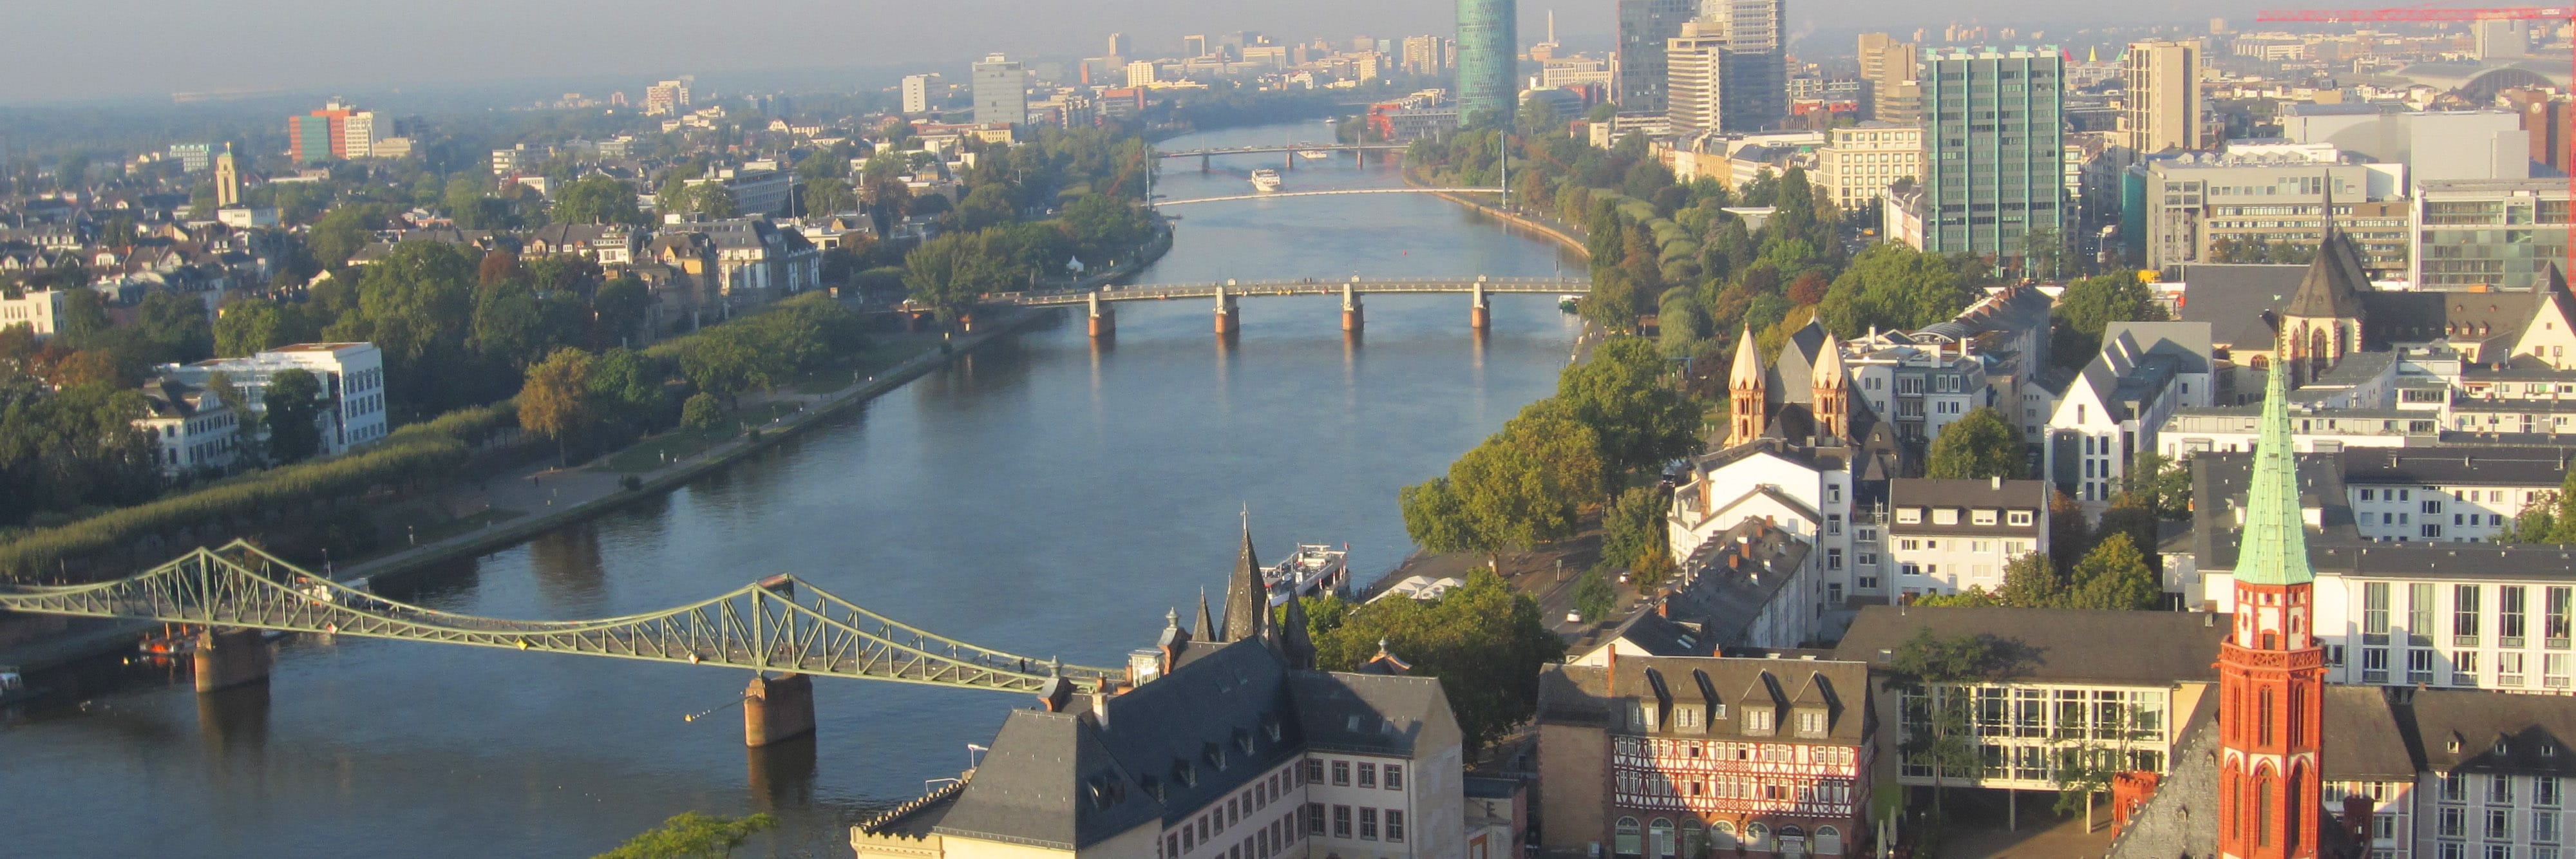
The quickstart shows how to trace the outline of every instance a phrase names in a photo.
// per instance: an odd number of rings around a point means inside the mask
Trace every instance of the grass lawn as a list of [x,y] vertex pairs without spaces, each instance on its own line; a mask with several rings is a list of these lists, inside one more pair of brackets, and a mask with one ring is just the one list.
[[871,334],[869,345],[858,353],[842,361],[801,374],[779,388],[783,391],[814,395],[833,393],[885,370],[925,351],[936,349],[942,337],[936,332]]
[[598,470],[632,473],[648,472],[659,468],[671,460],[682,459],[739,436],[741,424],[764,425],[775,418],[796,412],[796,404],[775,402],[749,405],[731,415],[732,425],[712,430],[678,429],[650,437],[605,458],[590,468]]

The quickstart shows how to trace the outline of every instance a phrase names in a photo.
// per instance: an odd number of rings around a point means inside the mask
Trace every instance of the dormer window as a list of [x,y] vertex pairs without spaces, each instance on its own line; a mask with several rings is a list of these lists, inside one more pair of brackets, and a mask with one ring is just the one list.
[[1955,508],[1935,508],[1932,512],[1932,523],[1936,525],[1955,525],[1959,523],[1959,510]]
[[1799,709],[1795,714],[1795,728],[1797,736],[1811,738],[1824,737],[1827,731],[1827,715],[1823,709]]
[[1904,507],[1896,509],[1896,520],[1898,524],[1920,524],[1922,520],[1922,508],[1912,507]]
[[1990,509],[1979,509],[1972,512],[1972,524],[1982,526],[1991,526],[1997,523],[1997,511]]
[[1766,709],[1757,708],[1747,711],[1745,721],[1745,731],[1749,733],[1766,734],[1771,733],[1774,729],[1775,714],[1771,711]]
[[1195,786],[1198,780],[1195,766],[1185,759],[1175,759],[1172,768],[1172,778],[1186,786]]
[[1218,771],[1224,771],[1226,764],[1226,755],[1222,745],[1213,742],[1204,744],[1203,756],[1207,764]]
[[1238,729],[1233,733],[1235,746],[1248,757],[1254,753],[1254,741],[1250,731]]
[[2012,510],[2007,512],[2006,521],[2008,525],[2019,527],[2031,526],[2033,520],[2033,515],[2031,511],[2025,510]]
[[1701,724],[1700,713],[1697,708],[1677,708],[1675,719],[1677,727],[1685,729],[1698,728]]

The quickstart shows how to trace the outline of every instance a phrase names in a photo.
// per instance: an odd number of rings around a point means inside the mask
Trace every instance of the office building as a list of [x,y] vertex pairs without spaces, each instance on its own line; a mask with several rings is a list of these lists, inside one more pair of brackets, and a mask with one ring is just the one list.
[[1150,86],[1157,81],[1155,64],[1150,61],[1139,60],[1127,64],[1125,74],[1125,86],[1131,88]]
[[40,342],[49,339],[57,332],[57,321],[63,314],[68,293],[62,290],[26,290],[17,298],[0,297],[0,329],[23,325],[28,326],[33,337]]
[[1702,20],[1714,20],[1723,31],[1728,44],[1724,69],[1721,75],[1723,130],[1730,132],[1754,132],[1770,128],[1788,113],[1785,0],[1710,0],[1703,7]]
[[2159,153],[2172,149],[2189,150],[2201,148],[2202,126],[2201,101],[2198,88],[2203,46],[2198,40],[2175,41],[2157,40],[2130,43],[2126,58],[2127,103],[2122,122],[2123,145],[2137,155]]
[[923,114],[929,111],[930,87],[933,76],[925,74],[907,75],[902,80],[901,87],[902,109],[905,114]]
[[[2240,143],[2224,153],[2178,152],[2152,156],[2128,169],[2128,200],[2121,228],[2135,250],[2131,260],[2148,269],[2188,263],[2250,263],[2268,260],[2263,251],[2298,252],[2319,243],[2329,220],[2362,245],[2365,269],[2393,278],[2407,271],[2409,236],[2401,178],[2404,165],[2353,164],[2328,146]],[[2324,208],[2330,201],[2336,210],[2330,220]]]
[[999,123],[1017,126],[1028,123],[1026,77],[1023,65],[1000,54],[993,54],[972,65],[972,85],[976,121],[980,123]]
[[2482,181],[2418,181],[2414,198],[2413,281],[2419,289],[2488,289],[2531,291],[2546,285],[2552,266],[2566,268],[2570,215],[2567,183],[2556,178]]
[[2520,112],[2507,110],[2405,111],[2394,104],[2283,104],[2279,116],[2283,137],[2294,143],[2324,144],[2380,162],[2407,165],[2407,179],[2418,182],[2444,180],[2514,180],[2531,178],[2530,137]]
[[1132,40],[1126,33],[1110,33],[1107,39],[1107,49],[1106,58],[1114,61],[1131,56],[1133,51]]
[[263,351],[249,357],[212,359],[184,365],[166,364],[156,369],[162,379],[202,389],[211,388],[217,373],[242,392],[246,413],[239,418],[244,427],[258,426],[266,411],[265,395],[275,374],[291,369],[306,370],[321,383],[322,406],[316,420],[321,433],[321,455],[332,455],[381,440],[389,431],[382,353],[374,344],[363,342],[296,344]]
[[646,115],[676,115],[691,104],[690,84],[694,81],[687,77],[679,79],[662,81],[646,89],[645,109]]
[[1920,98],[1915,71],[1919,55],[1917,46],[1910,42],[1901,42],[1886,33],[1865,33],[1858,37],[1858,59],[1866,95],[1866,115],[1872,119],[1902,125],[1914,125],[1920,123]]
[[163,475],[175,478],[195,473],[220,472],[231,465],[239,451],[240,417],[212,390],[167,379],[158,379],[147,382],[142,389],[147,415],[133,419],[130,424],[153,440],[156,464]]
[[2064,214],[2062,52],[2053,46],[2035,48],[1942,50],[1927,55],[1920,76],[1927,127],[1925,251],[1937,253],[1965,253],[2011,259],[2025,256],[2033,230],[2062,236]]
[[1517,61],[1516,0],[1458,0],[1456,16],[1458,32],[1458,105],[1461,117],[1471,123],[1486,115],[1508,123],[1517,111]]
[[1712,21],[1694,20],[1683,23],[1679,34],[1668,42],[1665,57],[1669,76],[1666,91],[1668,124],[1673,133],[1687,137],[1700,133],[1724,130],[1724,80],[1729,55],[1727,37]]
[[1665,54],[1670,40],[1680,35],[1682,24],[1699,16],[1698,0],[1618,0],[1618,45],[1612,59],[1613,99],[1623,112],[1662,114],[1668,107],[1666,88],[1670,76]]
[[288,131],[290,156],[298,164],[372,156],[375,116],[372,112],[357,110],[354,106],[334,100],[321,109],[290,118]]
[[1818,151],[1819,167],[1817,178],[1822,190],[1831,194],[1835,202],[1847,211],[1860,211],[1877,206],[1891,184],[1901,181],[1921,178],[1924,153],[1922,127],[1875,119],[1852,127],[1831,129],[1831,144]]
[[201,143],[180,143],[171,145],[168,150],[168,157],[180,162],[183,171],[191,173],[203,171],[211,166],[213,154],[211,144]]
[[1406,37],[1401,44],[1400,69],[1407,75],[1426,76],[1436,75],[1445,70],[1445,40],[1439,36],[1427,36]]
[[1192,59],[1206,56],[1209,52],[1209,42],[1208,37],[1202,34],[1191,34],[1183,37],[1182,59]]

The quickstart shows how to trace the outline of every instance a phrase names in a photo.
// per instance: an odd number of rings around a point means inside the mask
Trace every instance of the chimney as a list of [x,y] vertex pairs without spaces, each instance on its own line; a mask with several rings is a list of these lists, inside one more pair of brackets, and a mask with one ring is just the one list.
[[1669,619],[1669,594],[1663,598],[1658,600],[1656,606],[1656,613],[1659,618]]
[[1116,682],[1104,677],[1091,697],[1091,714],[1096,725],[1106,728],[1109,724],[1107,709],[1110,698],[1115,694]]

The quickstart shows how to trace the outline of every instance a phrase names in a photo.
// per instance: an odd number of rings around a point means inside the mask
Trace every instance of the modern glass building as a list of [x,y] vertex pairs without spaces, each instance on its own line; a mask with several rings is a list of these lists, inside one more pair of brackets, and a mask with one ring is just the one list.
[[1668,108],[1667,91],[1669,72],[1667,53],[1669,40],[1679,36],[1682,25],[1698,16],[1700,5],[1696,0],[1617,0],[1618,44],[1613,60],[1614,100],[1622,112],[1664,113]]
[[2419,290],[2469,290],[2482,289],[2526,291],[2546,286],[2550,268],[2566,260],[2570,215],[2568,188],[2562,179],[2458,180],[2419,182],[2414,197],[2414,283]]
[[2054,46],[2009,49],[1975,48],[1926,51],[1919,79],[1926,132],[1924,251],[1944,253],[1962,252],[2008,259],[2024,256],[2029,231],[2047,228],[2063,238],[2066,212],[2063,165],[2063,54]]
[[1517,111],[1516,60],[1516,0],[1457,0],[1458,102],[1462,119],[1471,121],[1480,116],[1490,116],[1507,123]]

